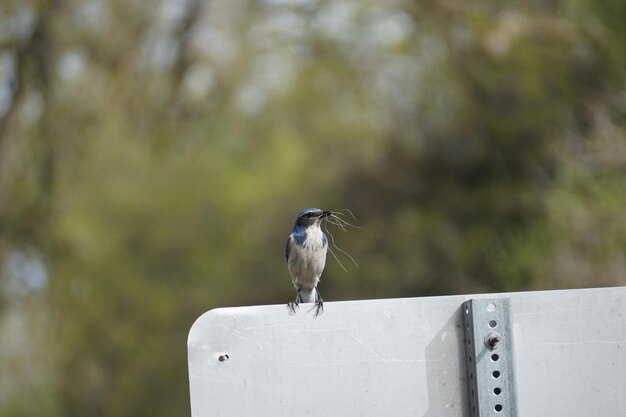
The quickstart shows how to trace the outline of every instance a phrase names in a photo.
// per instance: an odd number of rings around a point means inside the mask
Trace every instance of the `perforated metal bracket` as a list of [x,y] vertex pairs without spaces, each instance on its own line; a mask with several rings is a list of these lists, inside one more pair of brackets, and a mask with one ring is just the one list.
[[476,417],[494,416],[501,417],[517,417],[517,408],[513,343],[513,331],[510,318],[510,301],[507,297],[498,299],[472,299],[465,302],[462,307],[464,326],[468,389],[468,396],[470,404],[470,417]]

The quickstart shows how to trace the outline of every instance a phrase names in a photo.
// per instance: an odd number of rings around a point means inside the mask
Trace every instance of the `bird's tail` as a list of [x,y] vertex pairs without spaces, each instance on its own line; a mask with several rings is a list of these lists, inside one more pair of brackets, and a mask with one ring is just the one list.
[[317,302],[317,292],[315,288],[309,289],[301,288],[298,292],[298,296],[299,300],[298,301],[302,303],[313,303]]

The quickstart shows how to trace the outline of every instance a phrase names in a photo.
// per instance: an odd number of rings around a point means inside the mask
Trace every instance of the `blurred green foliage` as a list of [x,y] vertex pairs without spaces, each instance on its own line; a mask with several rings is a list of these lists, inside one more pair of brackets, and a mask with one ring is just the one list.
[[345,272],[330,258],[320,287],[327,300],[414,296],[626,284],[626,5],[622,0],[558,2],[471,2],[243,0],[167,0],[3,1],[0,9],[0,416],[189,416],[185,341],[193,320],[211,307],[286,302],[294,297],[284,260],[284,241],[299,210],[311,206],[333,209],[350,208],[362,228],[334,234],[338,244],[361,263]]

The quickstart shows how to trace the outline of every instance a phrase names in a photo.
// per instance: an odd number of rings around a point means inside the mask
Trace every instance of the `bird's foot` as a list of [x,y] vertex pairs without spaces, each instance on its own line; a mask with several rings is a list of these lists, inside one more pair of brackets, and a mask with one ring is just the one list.
[[315,317],[317,317],[321,314],[323,313],[323,300],[320,296],[317,301],[315,303],[315,309],[316,309],[315,313]]
[[288,310],[290,315],[294,315],[299,307],[299,304],[296,302],[289,302],[286,307],[287,307]]

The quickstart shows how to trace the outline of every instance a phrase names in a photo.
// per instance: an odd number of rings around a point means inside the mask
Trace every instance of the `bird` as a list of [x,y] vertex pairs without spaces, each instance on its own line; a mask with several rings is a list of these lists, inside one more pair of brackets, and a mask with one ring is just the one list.
[[288,270],[297,293],[295,301],[288,303],[287,307],[293,315],[301,303],[315,303],[316,317],[323,311],[323,300],[317,287],[325,265],[328,248],[328,240],[320,226],[322,219],[331,216],[333,212],[314,208],[308,208],[301,211],[297,217],[293,229],[286,242],[286,258]]

